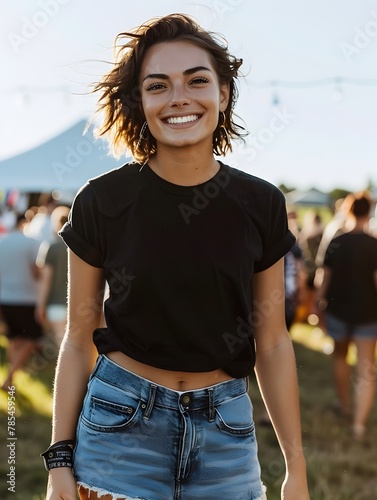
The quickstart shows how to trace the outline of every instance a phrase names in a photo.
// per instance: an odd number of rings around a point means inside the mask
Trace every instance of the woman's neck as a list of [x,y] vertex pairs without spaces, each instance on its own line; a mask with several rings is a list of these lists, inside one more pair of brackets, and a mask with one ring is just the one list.
[[367,232],[368,217],[356,217],[358,218],[353,218],[347,221],[346,224],[346,229],[348,232],[359,233],[363,232]]
[[155,173],[164,179],[175,184],[185,186],[190,186],[200,184],[209,180],[219,171],[219,165],[211,151],[205,153],[197,148],[179,148],[172,154],[171,150],[167,151],[161,146],[155,155],[150,158],[148,164]]

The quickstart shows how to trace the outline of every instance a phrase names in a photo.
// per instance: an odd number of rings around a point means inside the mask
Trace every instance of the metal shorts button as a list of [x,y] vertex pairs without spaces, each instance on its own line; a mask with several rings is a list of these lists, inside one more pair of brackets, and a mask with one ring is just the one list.
[[185,395],[182,397],[182,401],[184,404],[188,404],[190,401],[190,397],[189,395]]

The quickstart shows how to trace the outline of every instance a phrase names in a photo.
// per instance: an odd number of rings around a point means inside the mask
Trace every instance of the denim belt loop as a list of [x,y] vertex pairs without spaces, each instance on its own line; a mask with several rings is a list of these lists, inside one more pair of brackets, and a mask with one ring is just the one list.
[[213,388],[208,388],[209,407],[209,422],[213,422],[215,419],[215,410],[214,403]]
[[147,404],[143,417],[144,419],[149,420],[154,404],[156,395],[157,387],[155,384],[151,384],[150,387],[149,395]]
[[100,354],[97,358],[95,364],[90,376],[91,380],[96,374],[98,370],[99,366],[101,363],[104,357],[105,356]]

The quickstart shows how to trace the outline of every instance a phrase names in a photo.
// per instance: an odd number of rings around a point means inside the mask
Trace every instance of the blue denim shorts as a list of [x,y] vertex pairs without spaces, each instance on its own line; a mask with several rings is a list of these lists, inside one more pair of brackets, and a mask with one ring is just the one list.
[[326,313],[325,317],[326,325],[327,332],[330,337],[337,341],[360,339],[377,339],[377,322],[355,325],[350,324],[344,321],[330,313]]
[[113,499],[174,500],[217,500],[221,498],[236,500],[261,500],[265,498],[265,488],[261,481],[251,403],[247,391],[247,379],[233,379],[202,389],[180,392],[156,384],[132,373],[102,355],[98,359],[89,381],[82,411],[79,417],[74,454],[74,471],[78,484],[101,495],[110,494]]

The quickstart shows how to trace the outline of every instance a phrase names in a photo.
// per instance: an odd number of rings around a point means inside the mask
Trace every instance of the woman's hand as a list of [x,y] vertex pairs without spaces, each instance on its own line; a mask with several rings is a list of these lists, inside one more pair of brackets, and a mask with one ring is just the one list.
[[297,474],[291,473],[287,473],[281,489],[281,500],[310,500],[307,483],[306,477],[306,473]]
[[68,467],[61,467],[49,471],[49,476],[48,480],[47,489],[46,500],[77,500],[77,488],[75,479],[73,473],[72,469]]

